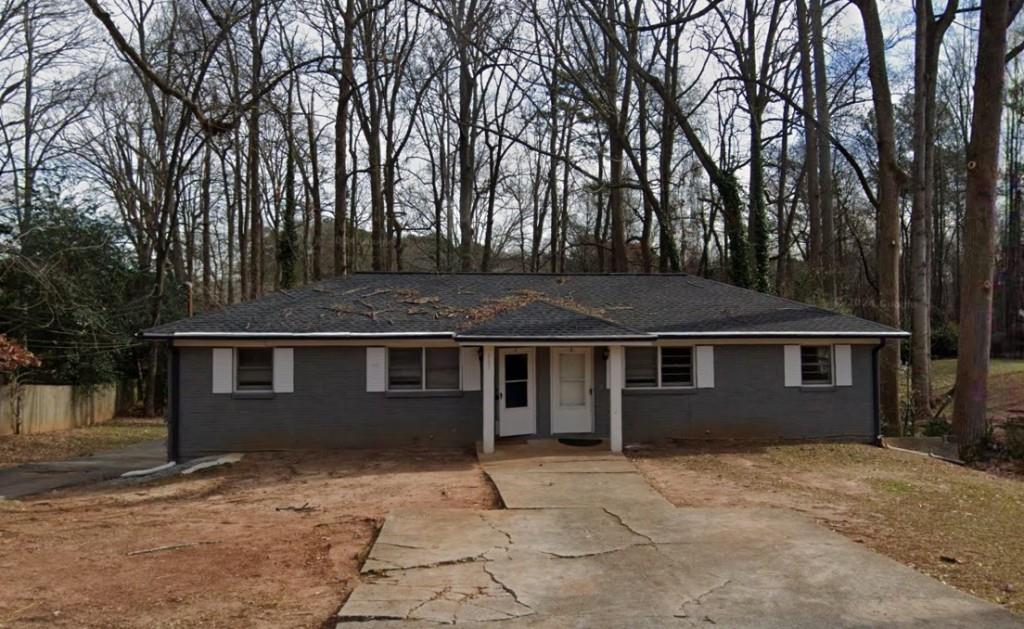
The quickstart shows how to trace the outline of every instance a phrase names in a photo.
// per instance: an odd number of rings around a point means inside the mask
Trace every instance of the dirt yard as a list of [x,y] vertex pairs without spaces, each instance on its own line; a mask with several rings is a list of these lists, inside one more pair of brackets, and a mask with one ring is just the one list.
[[236,466],[145,484],[126,485],[121,482],[55,493],[25,502],[0,502],[0,627],[321,627],[335,613],[350,591],[360,563],[387,512],[398,507],[492,508],[498,506],[496,495],[471,452],[448,450],[249,456]]
[[854,444],[805,444],[801,445],[690,447],[641,450],[628,454],[652,484],[677,506],[772,506],[797,510],[858,542],[958,588],[1024,613],[1024,484],[1023,480],[1001,477],[912,454]]
[[51,461],[86,456],[104,450],[119,448],[144,441],[166,438],[166,429],[162,418],[119,418],[92,426],[57,432],[26,435],[10,435],[0,436],[0,468],[36,461]]

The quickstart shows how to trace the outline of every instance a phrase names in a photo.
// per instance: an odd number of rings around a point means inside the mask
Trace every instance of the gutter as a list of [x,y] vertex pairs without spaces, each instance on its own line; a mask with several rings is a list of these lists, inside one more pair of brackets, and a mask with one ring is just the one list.
[[256,339],[270,340],[315,339],[331,340],[446,339],[501,342],[579,340],[602,341],[650,341],[658,339],[745,338],[909,338],[909,333],[901,331],[887,332],[831,332],[809,331],[709,332],[658,332],[639,334],[605,335],[525,336],[467,335],[451,331],[437,332],[263,332],[176,332],[162,333],[142,332],[139,336],[145,340],[223,340]]
[[873,417],[875,440],[876,445],[883,447],[883,443],[881,423],[880,404],[880,396],[879,392],[880,386],[879,357],[880,352],[885,345],[883,341],[872,349],[872,373]]
[[168,364],[168,377],[169,381],[167,407],[167,426],[168,430],[167,443],[167,459],[170,463],[179,460],[180,446],[180,401],[181,397],[180,376],[180,362],[179,349],[168,344],[169,355]]
[[483,335],[455,335],[455,340],[459,342],[514,343],[524,342],[529,343],[539,342],[554,343],[569,341],[603,342],[626,341],[639,341],[654,342],[657,337],[653,335],[574,335],[552,336],[505,336]]
[[279,332],[191,332],[151,333],[144,332],[139,335],[143,340],[227,340],[250,339],[278,340],[301,339],[343,340],[348,339],[449,339],[455,336],[455,332],[402,332],[380,333],[326,332],[297,333]]
[[737,331],[733,332],[660,332],[654,333],[660,338],[702,338],[706,337],[723,338],[776,338],[780,337],[789,338],[909,338],[910,334],[904,331],[878,332],[850,332],[792,331]]

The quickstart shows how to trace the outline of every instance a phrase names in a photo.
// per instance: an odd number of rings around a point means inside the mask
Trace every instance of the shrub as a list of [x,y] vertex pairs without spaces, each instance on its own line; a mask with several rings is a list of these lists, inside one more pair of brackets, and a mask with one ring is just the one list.
[[958,328],[955,322],[949,321],[933,321],[931,341],[931,353],[933,358],[955,358],[957,355],[958,343]]
[[1004,425],[1007,453],[1011,459],[1024,460],[1024,419],[1017,419],[1008,422]]
[[943,418],[933,418],[926,423],[923,428],[923,435],[931,437],[942,436],[948,435],[951,431],[951,424]]

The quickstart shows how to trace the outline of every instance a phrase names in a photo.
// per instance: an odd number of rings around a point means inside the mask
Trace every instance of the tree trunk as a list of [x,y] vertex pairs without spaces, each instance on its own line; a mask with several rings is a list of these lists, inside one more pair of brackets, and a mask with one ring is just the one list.
[[916,23],[915,28],[913,114],[913,193],[911,217],[911,327],[913,334],[911,341],[911,401],[914,420],[925,421],[931,417],[930,354],[930,299],[929,295],[930,267],[928,251],[931,234],[928,223],[930,209],[927,205],[927,146],[935,140],[926,135],[926,120],[928,105],[928,91],[926,87],[926,62],[931,16],[931,0],[915,0]]
[[354,0],[347,0],[343,19],[342,72],[340,79],[335,124],[335,214],[333,230],[334,239],[333,248],[333,271],[336,276],[346,275],[349,271],[349,261],[350,253],[348,248],[347,215],[348,188],[347,147],[349,120],[348,104],[354,87],[354,77],[352,56],[354,35]]
[[211,255],[211,225],[210,216],[211,206],[212,148],[211,142],[207,141],[204,148],[201,181],[201,189],[200,208],[202,224],[201,229],[201,252],[203,272],[202,281],[203,304],[206,309],[214,302],[213,293],[213,273]]
[[935,119],[938,60],[942,39],[956,11],[958,0],[950,0],[945,11],[936,23],[930,0],[917,0],[915,38],[913,121],[914,160],[913,165],[913,198],[911,219],[911,314],[913,335],[911,342],[911,398],[915,421],[925,421],[931,418],[931,384],[930,373],[932,297],[931,293],[932,271],[932,219],[934,203],[935,165]]
[[[661,272],[671,271],[678,272],[682,270],[681,255],[679,250],[685,247],[684,235],[677,247],[675,240],[675,216],[674,205],[671,198],[671,191],[675,137],[675,125],[669,112],[663,108],[660,124],[659,171],[659,188],[660,202],[663,216],[659,217],[659,247],[660,253],[658,267]],[[675,94],[678,90],[678,35],[671,35],[668,39],[664,71],[662,79],[669,94]]]
[[306,114],[306,121],[307,141],[309,146],[310,172],[310,182],[311,208],[313,231],[311,247],[312,265],[312,280],[317,281],[323,278],[322,259],[322,203],[320,185],[319,149],[315,127],[313,94],[310,94],[310,108]]
[[560,221],[561,215],[558,204],[558,190],[557,161],[559,126],[558,97],[556,79],[553,75],[550,80],[549,89],[550,121],[548,149],[550,154],[549,159],[547,177],[547,188],[551,225],[551,272],[558,272],[559,250],[561,228]]
[[828,85],[823,40],[822,0],[810,0],[811,38],[814,54],[815,91],[818,141],[816,145],[818,153],[817,165],[818,171],[818,198],[821,221],[821,260],[819,268],[823,280],[825,297],[832,303],[838,302],[838,290],[836,278],[837,263],[836,256],[835,227],[833,204],[829,103],[827,89]]
[[820,191],[818,177],[818,128],[813,116],[815,109],[813,74],[813,63],[810,44],[808,14],[805,0],[797,0],[797,16],[798,38],[800,53],[800,70],[802,89],[802,104],[804,125],[806,194],[808,210],[808,228],[807,259],[812,273],[821,268],[821,249],[822,245],[821,224],[821,213],[819,199]]
[[23,138],[22,143],[23,155],[22,200],[21,221],[19,227],[21,234],[26,234],[31,228],[33,221],[34,188],[35,170],[32,152],[35,123],[35,117],[33,112],[34,102],[35,58],[35,27],[32,14],[37,6],[35,2],[25,2],[23,8],[23,25],[25,49],[23,75],[23,85],[24,99],[22,112],[23,120]]
[[[875,114],[878,160],[878,217],[877,221],[878,319],[881,323],[898,328],[900,324],[899,295],[899,267],[901,230],[899,206],[899,192],[902,176],[896,159],[895,122],[885,56],[886,47],[876,0],[856,0],[862,16],[868,53],[869,71]],[[890,434],[900,434],[899,393],[899,376],[900,354],[898,341],[888,341],[880,352],[880,408],[883,424]]]
[[[260,159],[260,104],[258,98],[250,108],[247,125],[248,140],[247,157],[247,170],[248,198],[250,226],[249,232],[250,250],[249,262],[250,266],[250,299],[262,295],[263,289],[263,233],[259,163]],[[250,79],[253,93],[261,88],[262,74],[262,39],[259,29],[259,18],[262,11],[260,0],[255,0],[252,6],[248,24],[252,52]]]
[[[460,241],[459,254],[461,271],[472,271],[472,252],[474,239],[472,219],[472,212],[474,205],[475,167],[475,144],[472,126],[474,121],[472,102],[475,89],[475,80],[471,63],[470,47],[471,43],[469,35],[471,31],[469,22],[475,19],[474,12],[475,0],[460,0],[458,10],[458,21],[455,32],[459,35],[458,49],[459,73],[458,152],[459,168],[459,213]],[[467,1],[471,7],[466,7]]]
[[[609,44],[606,48],[606,71],[605,82],[607,114],[607,120],[609,131],[609,182],[610,188],[609,195],[608,214],[611,230],[611,251],[612,255],[611,272],[625,272],[628,268],[625,241],[624,202],[622,173],[623,169],[624,149],[622,136],[626,127],[619,121],[626,116],[623,112],[629,107],[628,97],[622,99],[621,110],[618,104],[619,56],[613,45]],[[607,0],[608,23],[613,25],[617,23],[616,0]],[[630,89],[628,80],[625,89]]]
[[1007,33],[1010,18],[1009,3],[1004,0],[981,0],[981,6],[970,143],[967,150],[967,184],[964,229],[964,248],[971,253],[963,260],[956,391],[953,414],[953,430],[958,442],[962,459],[973,460],[979,455],[986,429],[986,411],[992,317],[992,293],[996,238],[996,208],[1001,124],[1005,73],[1004,69]]

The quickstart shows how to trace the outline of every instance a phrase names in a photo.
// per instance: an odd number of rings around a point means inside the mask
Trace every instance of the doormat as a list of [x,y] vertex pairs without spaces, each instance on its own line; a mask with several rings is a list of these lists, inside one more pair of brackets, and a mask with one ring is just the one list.
[[559,438],[558,441],[565,445],[577,447],[591,447],[599,445],[603,443],[603,440],[591,438]]

